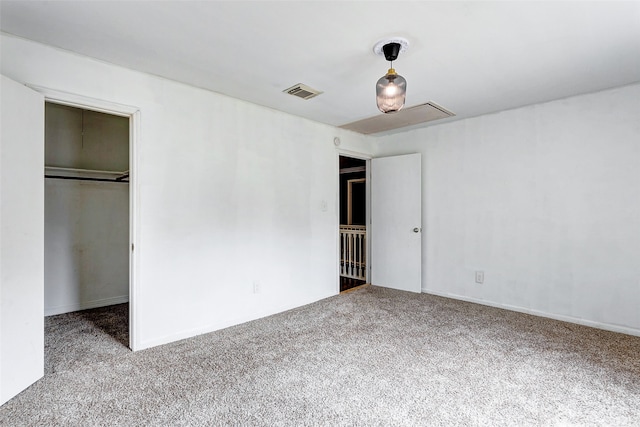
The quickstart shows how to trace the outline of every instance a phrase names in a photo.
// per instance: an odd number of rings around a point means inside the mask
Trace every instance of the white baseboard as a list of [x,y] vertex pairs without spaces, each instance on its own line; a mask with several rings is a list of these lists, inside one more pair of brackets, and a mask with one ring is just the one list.
[[50,316],[54,315],[100,307],[124,303],[129,301],[129,295],[122,295],[98,300],[78,302],[73,304],[51,307],[44,307],[45,316]]
[[423,288],[421,292],[425,293],[479,304],[508,310],[552,319],[591,327],[635,336],[640,336],[640,329],[593,321],[587,319],[577,318],[569,316],[556,314],[528,308],[493,302],[445,292],[441,292]]

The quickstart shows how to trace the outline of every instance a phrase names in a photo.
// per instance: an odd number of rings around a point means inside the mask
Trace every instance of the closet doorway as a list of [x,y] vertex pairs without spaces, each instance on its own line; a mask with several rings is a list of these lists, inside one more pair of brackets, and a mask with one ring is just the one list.
[[[45,316],[55,316],[60,324],[68,326],[70,335],[93,329],[92,335],[99,333],[108,335],[122,347],[130,347],[130,324],[129,320],[131,235],[130,230],[130,196],[129,179],[131,143],[131,117],[116,115],[84,108],[51,102],[45,102],[45,231],[44,306]],[[62,314],[70,314],[60,323]],[[81,321],[75,326],[69,324],[73,321]],[[90,341],[77,345],[91,345]]]

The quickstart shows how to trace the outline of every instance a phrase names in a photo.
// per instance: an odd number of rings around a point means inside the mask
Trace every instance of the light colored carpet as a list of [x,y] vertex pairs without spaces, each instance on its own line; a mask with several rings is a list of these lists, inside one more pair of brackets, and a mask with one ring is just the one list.
[[[640,419],[640,338],[575,325],[424,294],[420,295],[374,287],[367,287],[277,315],[186,340],[135,353],[124,348],[121,334],[114,339],[104,331],[110,328],[86,315],[71,321],[68,314],[48,319],[48,352],[62,352],[47,357],[47,376],[0,408],[0,426],[59,425],[359,425],[583,425],[638,426]],[[101,350],[76,350],[86,345],[66,338],[80,329],[88,333]]]
[[120,304],[110,306],[64,314],[55,316],[45,317],[45,375],[63,371],[81,368],[90,364],[109,360],[116,356],[123,356],[129,353],[128,345],[129,341],[128,330],[128,304]]

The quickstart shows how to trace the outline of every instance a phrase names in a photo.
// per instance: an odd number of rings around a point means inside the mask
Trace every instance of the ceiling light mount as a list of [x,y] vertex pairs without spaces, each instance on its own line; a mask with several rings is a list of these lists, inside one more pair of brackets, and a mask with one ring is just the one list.
[[384,55],[387,61],[395,61],[397,58],[401,48],[401,45],[397,43],[388,43],[383,46],[383,49]]
[[[409,47],[409,42],[407,39],[400,37],[392,37],[392,38],[380,40],[374,45],[373,50],[375,54],[383,56],[386,58],[385,45],[395,44],[399,45],[399,50],[396,51],[395,57],[396,59],[399,53],[403,53],[407,51]],[[391,60],[387,58],[390,61],[395,60],[395,58]]]

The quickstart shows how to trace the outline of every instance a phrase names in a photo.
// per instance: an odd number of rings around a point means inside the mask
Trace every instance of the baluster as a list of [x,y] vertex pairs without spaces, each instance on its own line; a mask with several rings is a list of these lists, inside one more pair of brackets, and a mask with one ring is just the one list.
[[366,249],[367,247],[366,238],[366,234],[364,234],[363,237],[363,279],[366,280],[366,275],[367,257]]
[[349,262],[350,252],[349,246],[350,246],[349,238],[349,234],[348,230],[346,231],[345,232],[345,276],[349,277],[350,266]]
[[349,236],[348,231],[345,231],[345,276],[347,276],[348,278],[349,272]]
[[362,276],[362,234],[359,234],[358,237],[358,277],[361,278]]
[[355,271],[354,275],[357,279],[358,278],[359,274],[359,246],[358,242],[359,234],[355,234],[354,237],[354,249],[355,267]]
[[358,262],[358,234],[356,231],[354,234],[354,278],[358,278],[358,267],[359,263]]
[[361,279],[364,279],[365,274],[364,273],[364,247],[363,242],[364,236],[362,233],[360,236],[360,263],[360,275]]
[[358,236],[357,232],[354,232],[354,277],[358,277]]
[[347,253],[347,266],[348,264],[347,272],[347,276],[350,276],[351,263],[351,247],[350,249],[351,241],[351,236],[349,232],[347,234],[347,248],[348,246]]
[[345,232],[341,230],[341,272],[343,276],[346,274],[346,266],[345,268],[346,262],[346,246],[345,248],[346,243],[345,236]]
[[344,277],[345,271],[344,257],[345,255],[345,246],[344,231],[340,231],[340,272]]
[[351,269],[350,274],[352,278],[354,275],[355,264],[354,251],[354,239],[355,235],[353,231],[351,231],[350,236],[350,263]]

